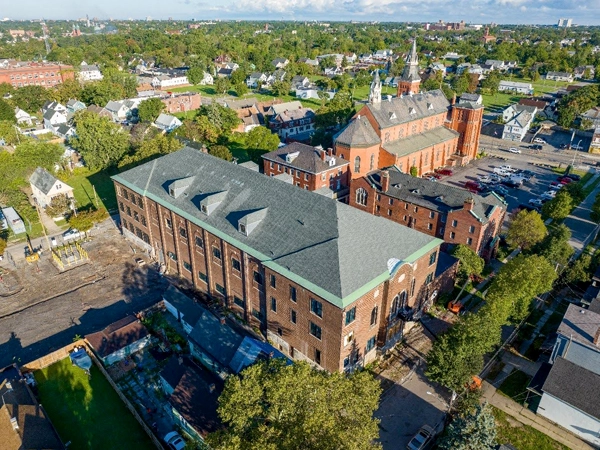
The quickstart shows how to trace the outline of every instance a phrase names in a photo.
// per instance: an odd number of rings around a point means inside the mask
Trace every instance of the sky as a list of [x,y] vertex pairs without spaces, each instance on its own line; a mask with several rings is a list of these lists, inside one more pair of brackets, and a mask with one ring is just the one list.
[[352,20],[364,21],[433,22],[440,20],[451,22],[463,20],[468,23],[479,24],[493,23],[506,24],[556,24],[559,18],[572,18],[574,24],[591,25],[600,25],[600,0],[397,0],[177,0],[60,0],[52,2],[47,0],[6,1],[0,10],[0,16],[12,19],[76,19],[88,16],[103,19],[144,19],[148,16],[154,19],[166,19],[170,17],[181,20],[233,19],[264,20],[312,20],[329,21]]

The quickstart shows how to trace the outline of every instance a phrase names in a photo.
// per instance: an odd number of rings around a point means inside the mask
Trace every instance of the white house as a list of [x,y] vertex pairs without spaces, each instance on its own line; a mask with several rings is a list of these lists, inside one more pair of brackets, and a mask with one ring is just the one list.
[[202,85],[213,85],[214,83],[214,77],[210,74],[207,72],[205,72],[204,71],[202,80],[197,84]]
[[126,106],[124,102],[113,101],[109,101],[104,109],[108,111],[111,114],[114,121],[122,121],[126,119],[130,113],[130,109]]
[[73,198],[73,188],[56,178],[45,169],[38,166],[29,179],[30,184],[32,191],[32,195],[35,202],[40,206],[44,208],[50,204],[53,198],[61,195],[65,195],[69,198]]
[[103,76],[98,66],[94,65],[87,65],[85,61],[81,63],[80,68],[78,75],[79,80],[84,82],[89,81],[95,81],[102,80]]
[[32,116],[23,110],[19,109],[21,108],[16,107],[15,110],[15,115],[17,123],[20,124],[32,125]]
[[560,81],[565,82],[573,82],[575,76],[571,73],[563,72],[548,72],[545,77],[548,80]]
[[514,141],[522,141],[531,126],[538,108],[530,106],[516,104],[510,106],[503,111],[503,119],[505,123],[503,130],[502,139]]
[[291,83],[291,88],[294,89],[300,89],[304,87],[308,87],[310,84],[310,80],[307,76],[297,75],[292,78]]
[[289,60],[285,58],[277,58],[272,61],[272,65],[277,69],[281,69],[285,67],[289,64]]
[[65,113],[67,112],[67,108],[65,106],[58,102],[54,101],[46,101],[42,107],[42,112],[45,113],[48,109],[52,109],[56,111]]
[[78,100],[74,99],[70,99],[67,103],[66,108],[67,106],[67,111],[70,113],[74,113],[78,111],[82,110],[86,108],[86,105],[82,102]]
[[266,74],[265,73],[257,72],[252,72],[248,77],[246,81],[247,86],[250,88],[257,88],[259,83],[262,84],[266,83],[268,78]]
[[54,131],[58,125],[63,124],[67,122],[67,114],[65,110],[65,112],[59,111],[52,109],[47,109],[44,113],[43,117],[44,123],[44,128],[50,130]]
[[154,124],[156,127],[165,132],[170,132],[174,130],[182,125],[182,123],[177,117],[162,113],[161,113],[155,121]]
[[151,337],[147,330],[135,316],[130,315],[110,325],[101,331],[84,336],[86,340],[98,356],[106,366],[113,364],[140,350],[149,345],[151,341]]
[[526,95],[533,95],[534,91],[533,87],[531,83],[527,83],[510,81],[502,80],[500,82],[498,90],[501,92],[507,91],[509,92],[513,92]]
[[[307,87],[309,88],[299,88],[295,90],[295,94],[297,98],[304,99],[320,99],[319,94],[318,94],[321,90],[317,88],[313,88]],[[335,92],[331,91],[325,91],[324,93],[330,101],[335,95]]]
[[186,75],[181,74],[179,75],[169,75],[165,74],[153,77],[151,84],[154,88],[163,89],[167,89],[175,87],[184,86],[190,85],[189,81]]

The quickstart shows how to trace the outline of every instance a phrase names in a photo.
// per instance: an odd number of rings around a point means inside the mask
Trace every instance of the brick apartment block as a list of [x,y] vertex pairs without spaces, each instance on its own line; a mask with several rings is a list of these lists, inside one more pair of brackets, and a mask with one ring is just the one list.
[[358,178],[373,170],[394,165],[407,174],[414,166],[419,175],[432,171],[440,167],[463,165],[476,158],[483,117],[483,105],[472,102],[464,101],[457,104],[454,98],[450,103],[441,90],[436,90],[419,93],[420,79],[415,45],[407,58],[403,74],[398,86],[398,97],[382,99],[379,75],[376,70],[369,97],[369,101],[360,111],[344,130],[334,137],[335,153],[350,162],[351,179]]
[[402,173],[397,167],[390,167],[384,170],[374,171],[362,178],[352,180],[349,197],[350,205],[444,240],[448,244],[465,244],[486,259],[493,257],[497,246],[497,236],[500,232],[508,205],[494,193],[483,196],[458,188]]
[[329,371],[340,371],[365,364],[396,343],[407,326],[427,308],[451,275],[441,272],[440,239],[374,216],[344,204],[187,147],[113,177],[125,236],[142,246],[174,273],[187,280],[200,291],[220,300],[222,304],[259,329],[282,351],[297,359],[306,359]]
[[268,176],[275,176],[285,173],[293,177],[293,184],[301,188],[312,191],[323,189],[328,189],[338,194],[347,195],[349,168],[349,162],[340,157],[334,156],[332,149],[326,150],[295,142],[268,153],[262,155],[263,161],[264,174]]
[[26,61],[22,62],[13,60],[0,60],[0,83],[7,83],[16,88],[31,85],[39,85],[45,87],[52,87],[63,82],[68,79],[74,79],[74,71],[72,66],[53,63],[42,63]]
[[195,110],[199,109],[202,103],[200,94],[188,92],[186,93],[174,93],[160,98],[165,107],[165,111],[170,114]]

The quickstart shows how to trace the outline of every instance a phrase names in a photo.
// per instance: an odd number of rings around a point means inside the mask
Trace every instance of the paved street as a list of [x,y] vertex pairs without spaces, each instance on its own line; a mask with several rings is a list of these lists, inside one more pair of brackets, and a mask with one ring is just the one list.
[[[598,225],[590,220],[591,207],[595,200],[596,195],[600,192],[600,185],[595,190],[591,192],[585,200],[564,220],[564,224],[571,229],[572,235],[571,239],[569,243],[577,252],[582,250],[590,241],[597,226]],[[596,177],[600,176],[598,173]]]

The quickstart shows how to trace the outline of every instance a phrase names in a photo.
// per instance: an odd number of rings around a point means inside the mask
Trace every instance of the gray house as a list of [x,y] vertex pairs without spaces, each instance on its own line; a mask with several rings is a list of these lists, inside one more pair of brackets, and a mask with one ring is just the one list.
[[163,300],[166,310],[174,316],[182,325],[186,333],[190,334],[198,321],[205,310],[205,309],[195,302],[172,285],[171,284],[163,294]]

